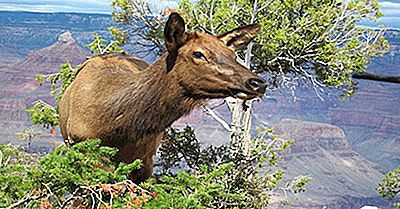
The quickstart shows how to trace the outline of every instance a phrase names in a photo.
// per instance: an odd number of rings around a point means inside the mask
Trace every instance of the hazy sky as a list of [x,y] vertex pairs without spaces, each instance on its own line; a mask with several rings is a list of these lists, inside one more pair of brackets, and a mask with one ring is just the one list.
[[[46,12],[69,12],[92,13],[103,13],[110,14],[111,10],[109,4],[111,0],[0,0],[0,10],[17,11],[23,11]],[[400,28],[400,0],[379,0],[384,16],[381,20],[381,23],[386,25],[392,27]],[[158,2],[165,6],[176,6],[176,0],[149,0],[153,5],[157,5]]]
[[400,0],[396,0],[384,1],[380,0],[379,3],[384,14],[384,17],[381,18],[381,22],[386,25],[393,27],[400,28]]
[[[22,11],[45,12],[68,12],[91,13],[101,13],[110,14],[111,10],[110,3],[113,0],[0,0],[0,10],[17,11]],[[160,2],[164,7],[177,7],[176,0],[149,0],[150,3],[155,6]]]

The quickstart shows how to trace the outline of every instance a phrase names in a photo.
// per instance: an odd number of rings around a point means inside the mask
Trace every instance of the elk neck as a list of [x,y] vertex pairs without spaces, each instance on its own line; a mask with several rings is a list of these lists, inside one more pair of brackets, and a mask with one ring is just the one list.
[[119,113],[116,115],[121,115],[120,127],[136,135],[129,138],[141,138],[147,134],[159,133],[169,126],[175,121],[181,117],[188,114],[197,106],[201,105],[203,101],[190,97],[179,83],[183,76],[178,74],[175,69],[167,73],[166,56],[165,53],[160,59],[133,77],[129,82],[127,86],[121,93],[122,94],[117,108]]

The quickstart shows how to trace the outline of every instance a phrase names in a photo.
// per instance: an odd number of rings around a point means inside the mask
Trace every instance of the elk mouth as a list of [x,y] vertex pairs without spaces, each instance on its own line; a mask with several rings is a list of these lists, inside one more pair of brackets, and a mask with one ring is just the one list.
[[229,88],[232,97],[244,100],[254,99],[255,98],[260,97],[266,92],[260,92],[239,88]]

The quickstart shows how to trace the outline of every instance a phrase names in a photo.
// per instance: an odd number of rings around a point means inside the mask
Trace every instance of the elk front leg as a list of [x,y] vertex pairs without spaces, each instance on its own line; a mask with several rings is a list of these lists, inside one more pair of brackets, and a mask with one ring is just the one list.
[[142,159],[142,167],[138,170],[133,170],[130,175],[129,178],[136,183],[139,183],[144,181],[148,179],[152,175],[153,171],[153,163],[152,156],[154,155],[149,155]]
[[116,159],[119,162],[131,163],[138,159],[142,160],[142,167],[138,170],[133,170],[129,176],[135,183],[139,183],[144,181],[149,178],[152,174],[153,170],[153,157],[156,152],[161,141],[164,135],[164,132],[161,133],[152,135],[153,136],[148,136],[139,141],[142,143],[132,144],[128,144],[123,147],[119,149]]

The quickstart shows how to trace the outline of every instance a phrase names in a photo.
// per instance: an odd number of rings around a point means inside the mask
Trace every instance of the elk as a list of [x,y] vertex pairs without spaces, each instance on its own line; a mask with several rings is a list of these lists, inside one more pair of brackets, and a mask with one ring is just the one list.
[[186,32],[184,19],[177,13],[172,13],[168,18],[164,31],[165,41],[167,52],[157,61],[151,65],[140,59],[126,54],[111,54],[95,56],[87,61],[79,70],[75,79],[67,89],[60,102],[60,124],[62,136],[67,144],[73,144],[87,139],[100,138],[104,145],[118,148],[114,161],[129,163],[141,158],[143,165],[141,169],[132,173],[131,177],[134,181],[139,182],[151,177],[153,166],[152,158],[156,151],[166,128],[179,118],[190,113],[193,109],[204,104],[209,99],[231,97],[250,99],[262,96],[265,92],[265,81],[241,65],[236,60],[235,51],[245,46],[254,39],[260,29],[258,24],[244,26],[218,36],[196,32]]

